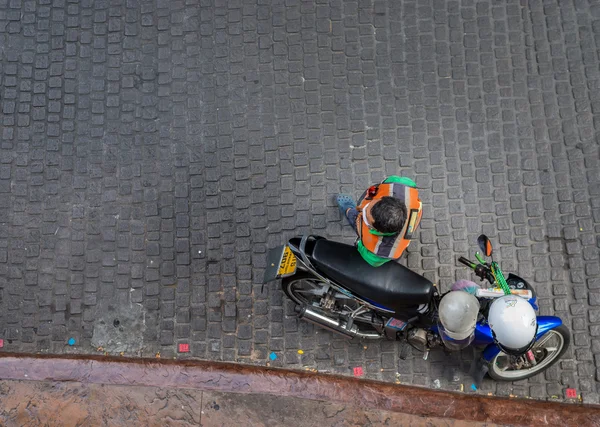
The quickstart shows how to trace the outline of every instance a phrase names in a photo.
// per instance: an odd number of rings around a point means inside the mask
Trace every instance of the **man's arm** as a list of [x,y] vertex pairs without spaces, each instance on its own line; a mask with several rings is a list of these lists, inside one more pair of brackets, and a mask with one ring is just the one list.
[[358,227],[360,226],[358,220],[360,215],[360,211],[359,211],[355,208],[351,208],[346,212],[346,216],[351,225],[357,234],[358,234]]

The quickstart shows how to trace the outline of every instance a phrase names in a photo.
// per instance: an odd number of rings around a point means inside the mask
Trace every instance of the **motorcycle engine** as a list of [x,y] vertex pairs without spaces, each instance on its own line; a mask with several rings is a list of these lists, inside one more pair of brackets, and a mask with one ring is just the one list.
[[414,328],[416,329],[411,329],[408,333],[407,340],[412,346],[424,352],[428,347],[427,331],[423,329],[419,328]]

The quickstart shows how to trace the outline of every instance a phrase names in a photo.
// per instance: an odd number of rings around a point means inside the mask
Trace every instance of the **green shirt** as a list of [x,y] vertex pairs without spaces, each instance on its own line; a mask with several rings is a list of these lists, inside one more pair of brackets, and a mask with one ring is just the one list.
[[[362,241],[359,240],[357,246],[359,252],[365,261],[374,267],[378,267],[392,260],[393,259],[385,258],[381,257],[371,252],[363,245]],[[398,183],[407,186],[411,187],[416,188],[416,183],[410,178],[393,175],[384,180],[383,183]]]

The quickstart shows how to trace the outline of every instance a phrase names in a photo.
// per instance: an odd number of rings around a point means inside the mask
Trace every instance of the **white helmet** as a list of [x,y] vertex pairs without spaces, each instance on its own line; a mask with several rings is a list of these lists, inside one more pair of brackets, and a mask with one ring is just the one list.
[[497,299],[491,304],[488,315],[488,323],[492,331],[496,344],[500,347],[502,351],[508,354],[519,355],[524,353],[529,350],[534,341],[537,330],[537,318],[534,309],[528,301],[518,296],[508,295]]
[[444,295],[440,302],[439,309],[439,320],[438,331],[446,347],[451,350],[459,350],[469,345],[472,341],[474,337],[474,332],[480,307],[479,302],[476,297],[466,292],[460,291],[451,291]]

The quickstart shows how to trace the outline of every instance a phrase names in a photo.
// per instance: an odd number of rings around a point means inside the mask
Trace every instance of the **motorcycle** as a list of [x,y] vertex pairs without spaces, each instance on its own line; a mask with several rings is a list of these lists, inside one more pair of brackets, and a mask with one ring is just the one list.
[[[405,358],[410,345],[423,353],[426,361],[430,351],[439,346],[447,351],[454,350],[440,337],[438,308],[443,295],[430,280],[396,262],[389,262],[376,268],[365,262],[354,246],[332,241],[319,236],[306,235],[292,238],[285,245],[269,249],[263,284],[279,279],[284,293],[296,304],[295,311],[299,318],[347,338],[399,340],[402,345],[399,357]],[[477,263],[460,256],[458,261],[473,270],[474,274],[492,285],[489,289],[477,289],[475,295],[480,302],[480,311],[472,340],[468,345],[482,350],[480,357],[474,360],[472,373],[477,385],[486,374],[496,380],[517,381],[537,375],[558,361],[568,348],[570,341],[570,332],[557,316],[537,316],[537,330],[533,346],[523,355],[510,355],[501,351],[486,320],[487,311],[493,299],[510,293],[526,298],[536,308],[535,291],[527,281],[511,272],[506,278],[492,256],[493,250],[489,239],[483,234],[478,240],[480,249],[492,262],[485,261],[480,253],[476,253]]]

